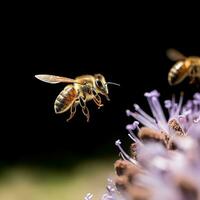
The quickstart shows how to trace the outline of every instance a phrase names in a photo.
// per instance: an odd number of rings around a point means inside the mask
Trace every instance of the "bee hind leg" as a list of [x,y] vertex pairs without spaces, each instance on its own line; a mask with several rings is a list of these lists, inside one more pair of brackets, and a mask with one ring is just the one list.
[[68,119],[66,120],[67,122],[71,120],[74,116],[76,112],[76,106],[77,106],[75,102],[71,107],[70,110],[70,115]]
[[89,122],[90,116],[89,110],[86,105],[83,109],[82,107],[82,111],[85,116],[86,116],[87,120],[87,122]]
[[86,101],[85,97],[81,97],[83,96],[79,97],[79,103],[82,109],[83,114],[86,116],[87,120],[87,122],[89,122],[90,114],[88,109],[86,105]]

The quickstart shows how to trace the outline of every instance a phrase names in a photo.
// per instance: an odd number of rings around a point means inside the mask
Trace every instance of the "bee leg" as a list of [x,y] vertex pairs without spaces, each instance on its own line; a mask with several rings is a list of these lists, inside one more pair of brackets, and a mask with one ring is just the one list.
[[97,94],[97,93],[93,88],[92,92],[93,96],[93,100],[96,104],[98,107],[99,108],[103,106],[103,104],[101,102],[101,98],[99,94]]
[[81,96],[79,98],[79,103],[82,109],[83,114],[86,116],[87,120],[88,123],[89,121],[90,116],[89,111],[86,105],[86,98]]
[[86,107],[86,98],[81,96],[80,95],[79,100],[80,105],[82,108]]
[[68,119],[67,118],[67,122],[71,120],[74,116],[76,112],[76,106],[77,106],[75,102],[71,107],[70,110],[70,115]]
[[190,82],[188,83],[192,84],[195,83],[196,79],[195,75],[191,73],[189,79],[190,77]]
[[101,98],[99,95],[95,97],[94,95],[93,100],[98,107],[99,110],[100,108],[100,107],[104,106],[101,102]]
[[190,84],[192,84],[196,82],[197,81],[196,77],[197,79],[196,75],[198,74],[198,67],[194,66],[195,67],[192,67],[189,73],[190,80]]
[[90,116],[89,110],[86,105],[83,109],[82,107],[82,111],[85,116],[86,116],[87,120],[87,122],[89,122]]
[[190,83],[191,84],[195,83],[195,79],[196,78],[192,77],[191,76],[189,84]]

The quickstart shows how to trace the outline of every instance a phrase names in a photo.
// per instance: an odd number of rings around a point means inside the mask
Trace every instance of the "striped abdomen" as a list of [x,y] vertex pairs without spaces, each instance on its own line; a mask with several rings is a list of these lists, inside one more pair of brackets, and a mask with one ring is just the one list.
[[55,113],[62,113],[68,110],[72,105],[76,99],[77,95],[77,91],[74,89],[73,85],[69,85],[65,87],[60,93],[57,97],[55,101],[54,106]]
[[188,74],[188,67],[186,67],[184,62],[183,61],[179,61],[181,62],[176,63],[171,69],[169,72],[168,77],[168,81],[170,85],[175,85],[181,82]]

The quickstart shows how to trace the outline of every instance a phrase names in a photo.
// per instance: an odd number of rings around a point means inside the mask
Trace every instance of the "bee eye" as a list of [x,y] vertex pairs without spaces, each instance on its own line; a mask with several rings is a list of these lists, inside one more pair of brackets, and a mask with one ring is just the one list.
[[96,83],[97,87],[102,88],[103,88],[103,85],[101,81],[100,80],[96,80]]

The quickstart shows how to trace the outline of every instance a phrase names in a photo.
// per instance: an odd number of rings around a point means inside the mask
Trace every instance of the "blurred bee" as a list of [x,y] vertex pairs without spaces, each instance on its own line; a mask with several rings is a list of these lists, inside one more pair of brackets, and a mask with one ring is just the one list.
[[194,83],[197,79],[199,82],[200,78],[200,57],[193,56],[187,57],[186,57],[175,49],[169,49],[167,52],[167,56],[173,61],[177,61],[172,67],[169,72],[168,77],[168,81],[170,85],[175,85],[180,83],[187,77],[191,78],[190,79],[190,83]]
[[60,93],[57,97],[54,104],[54,109],[56,114],[64,113],[70,109],[70,115],[67,121],[71,120],[75,114],[77,105],[80,105],[82,109],[83,114],[86,116],[88,123],[90,116],[89,111],[86,105],[87,100],[88,101],[93,100],[98,107],[99,108],[103,106],[101,99],[100,94],[106,97],[108,101],[110,100],[108,96],[108,89],[107,85],[111,84],[119,86],[119,84],[111,82],[106,82],[106,81],[103,75],[99,74],[91,75],[84,75],[77,77],[74,79],[63,77],[58,76],[41,74],[42,75],[35,75],[36,78],[44,82],[52,84],[61,83],[69,83]]

